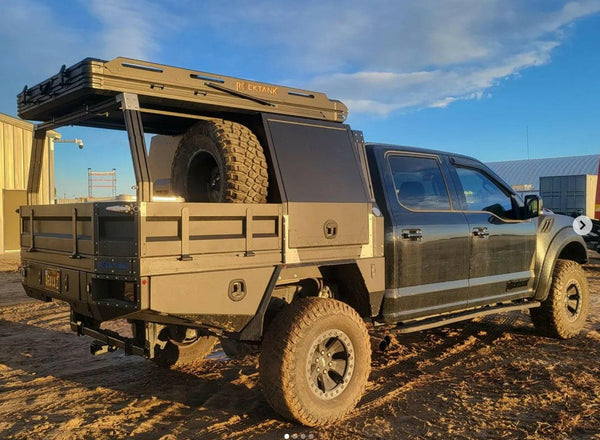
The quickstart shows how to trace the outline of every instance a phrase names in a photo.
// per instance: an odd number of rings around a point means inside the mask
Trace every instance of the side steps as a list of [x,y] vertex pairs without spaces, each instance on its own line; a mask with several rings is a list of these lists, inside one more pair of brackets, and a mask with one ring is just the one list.
[[454,314],[450,314],[421,320],[399,323],[394,331],[401,334],[415,332],[445,325],[488,315],[513,311],[524,310],[540,306],[542,304],[538,301],[528,301],[517,304],[513,303],[507,304],[499,304],[491,306],[487,306]]

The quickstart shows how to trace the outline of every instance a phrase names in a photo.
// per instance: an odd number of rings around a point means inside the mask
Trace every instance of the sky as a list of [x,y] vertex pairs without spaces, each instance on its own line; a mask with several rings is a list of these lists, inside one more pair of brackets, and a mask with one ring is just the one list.
[[[16,96],[26,84],[31,86],[86,57],[109,59],[122,56],[220,74],[320,91],[344,102],[351,112],[347,121],[355,130],[362,130],[367,141],[433,148],[465,154],[487,161],[600,154],[600,0],[377,0],[321,1],[168,0],[73,0],[53,1],[31,0],[3,0],[0,20],[0,112],[16,116]],[[58,129],[64,138],[82,138],[86,146],[81,151],[73,144],[56,144],[56,187],[59,198],[87,195],[87,168],[102,171],[117,168],[118,193],[132,193],[133,177],[125,133],[69,127]]]

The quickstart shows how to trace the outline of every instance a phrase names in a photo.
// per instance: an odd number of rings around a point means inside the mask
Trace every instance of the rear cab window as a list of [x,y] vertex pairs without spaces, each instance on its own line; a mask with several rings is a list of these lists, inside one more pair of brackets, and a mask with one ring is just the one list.
[[411,210],[422,211],[447,211],[452,209],[448,189],[441,170],[439,159],[434,156],[415,156],[395,153],[387,155],[387,159],[391,173],[396,197],[399,204]]

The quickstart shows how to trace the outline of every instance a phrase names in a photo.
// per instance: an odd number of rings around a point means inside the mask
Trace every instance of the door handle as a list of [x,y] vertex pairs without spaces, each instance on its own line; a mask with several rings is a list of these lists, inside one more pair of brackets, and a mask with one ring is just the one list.
[[486,227],[478,227],[473,229],[473,234],[475,237],[484,238],[489,238],[490,234],[488,228]]
[[422,230],[420,229],[405,229],[403,230],[402,231],[402,238],[406,240],[416,241],[420,241],[422,238]]

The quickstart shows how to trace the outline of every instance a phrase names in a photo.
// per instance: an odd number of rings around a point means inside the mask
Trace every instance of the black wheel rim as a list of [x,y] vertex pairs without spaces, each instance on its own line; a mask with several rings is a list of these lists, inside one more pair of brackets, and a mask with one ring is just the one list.
[[216,159],[212,154],[207,151],[198,151],[189,162],[185,183],[186,185],[186,201],[191,202],[221,202],[222,190],[222,181],[220,169]]
[[220,172],[218,166],[214,166],[210,172],[209,179],[207,183],[207,189],[208,197],[210,202],[220,202],[221,196],[221,177]]
[[564,297],[564,306],[567,316],[569,320],[574,321],[580,316],[582,307],[582,302],[581,287],[577,281],[573,280],[568,283]]
[[317,337],[309,350],[307,362],[306,366],[307,378],[311,391],[318,397],[322,399],[333,399],[342,393],[348,387],[354,371],[354,347],[349,337],[341,330],[333,329],[322,333]]

